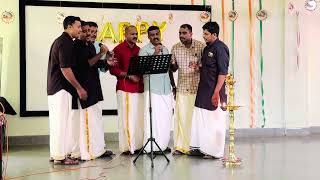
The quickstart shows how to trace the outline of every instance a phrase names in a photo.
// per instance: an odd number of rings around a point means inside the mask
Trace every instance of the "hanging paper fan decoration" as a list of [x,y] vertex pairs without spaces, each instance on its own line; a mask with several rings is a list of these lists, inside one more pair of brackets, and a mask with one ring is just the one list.
[[266,11],[264,10],[259,10],[256,15],[257,19],[262,21],[267,19],[268,16]]
[[291,15],[296,13],[296,9],[293,3],[291,2],[289,2],[288,7],[288,11]]
[[169,20],[170,25],[173,21],[173,15],[174,14],[170,13],[168,18]]
[[57,15],[57,22],[60,24],[62,24],[66,16],[63,12],[58,12]]
[[2,14],[1,18],[3,22],[8,23],[8,24],[14,21],[14,17],[15,17],[13,12],[9,11],[4,11]]
[[238,15],[239,14],[235,11],[233,10],[228,13],[228,17],[230,21],[235,21],[237,19]]
[[306,0],[305,5],[305,9],[309,11],[314,11],[316,9],[317,5],[316,1],[314,0]]
[[140,23],[141,23],[142,19],[140,15],[138,15],[136,19],[137,22]]
[[205,11],[206,12],[202,12],[200,15],[200,20],[201,22],[205,22],[205,23],[210,21],[211,16],[209,12]]

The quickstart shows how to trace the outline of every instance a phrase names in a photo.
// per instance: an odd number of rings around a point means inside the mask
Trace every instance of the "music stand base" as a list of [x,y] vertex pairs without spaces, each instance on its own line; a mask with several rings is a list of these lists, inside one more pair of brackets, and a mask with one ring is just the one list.
[[[148,138],[148,140],[145,144],[144,146],[139,152],[137,156],[134,160],[133,163],[135,164],[137,160],[142,153],[145,149],[147,145],[150,141],[150,143],[155,143],[159,150],[160,150],[162,156],[163,155],[166,159],[168,164],[170,161],[167,157],[163,151],[159,146],[157,142],[156,143],[155,138]],[[149,156],[151,160],[151,166],[153,169],[154,165],[153,160],[156,156],[154,153],[153,149],[151,149],[150,156]]]

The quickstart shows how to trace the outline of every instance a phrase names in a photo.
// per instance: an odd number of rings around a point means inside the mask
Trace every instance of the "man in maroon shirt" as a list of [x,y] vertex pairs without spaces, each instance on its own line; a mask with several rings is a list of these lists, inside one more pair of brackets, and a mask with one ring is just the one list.
[[117,76],[117,87],[116,85],[117,95],[118,112],[119,122],[119,146],[120,152],[130,152],[132,155],[137,150],[142,148],[143,142],[143,111],[144,108],[143,103],[143,80],[142,76],[130,75],[129,77],[127,74],[130,58],[134,56],[138,56],[140,48],[136,44],[138,32],[135,26],[128,26],[125,30],[125,41],[121,43],[113,49],[114,55],[118,62],[115,66],[110,69],[110,74]]

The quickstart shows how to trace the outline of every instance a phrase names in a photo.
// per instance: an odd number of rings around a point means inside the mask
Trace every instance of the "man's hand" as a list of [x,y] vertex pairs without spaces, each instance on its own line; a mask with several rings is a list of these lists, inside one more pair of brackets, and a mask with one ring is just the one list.
[[162,49],[162,45],[160,44],[159,44],[155,46],[155,50],[154,55],[160,55]]
[[106,54],[109,50],[107,46],[105,45],[101,45],[100,48],[100,53],[102,54]]
[[177,63],[175,58],[172,58],[170,62],[173,66],[174,65]]
[[115,66],[117,63],[117,59],[113,57],[115,56],[110,56],[112,57],[108,57],[105,61],[106,64],[110,66]]
[[130,75],[129,77],[128,75],[129,80],[133,81],[133,82],[137,83],[141,80],[140,79],[138,76],[134,75]]
[[82,88],[77,89],[77,93],[78,93],[80,99],[83,100],[87,100],[88,96],[86,91],[81,87]]
[[214,93],[211,99],[212,104],[214,107],[218,107],[219,102],[220,98],[219,96],[219,92],[214,92]]
[[172,90],[173,96],[175,101],[176,99],[176,87],[173,87]]

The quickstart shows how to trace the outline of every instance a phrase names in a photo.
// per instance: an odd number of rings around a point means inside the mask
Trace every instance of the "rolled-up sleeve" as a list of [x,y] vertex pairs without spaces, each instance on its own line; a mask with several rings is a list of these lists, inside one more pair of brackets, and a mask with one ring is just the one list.
[[222,46],[217,48],[217,60],[219,75],[226,75],[228,74],[229,60],[229,51],[227,47]]
[[59,62],[60,68],[69,68],[75,65],[74,58],[72,55],[73,51],[73,44],[71,43],[61,43],[60,45],[61,47],[59,49]]

